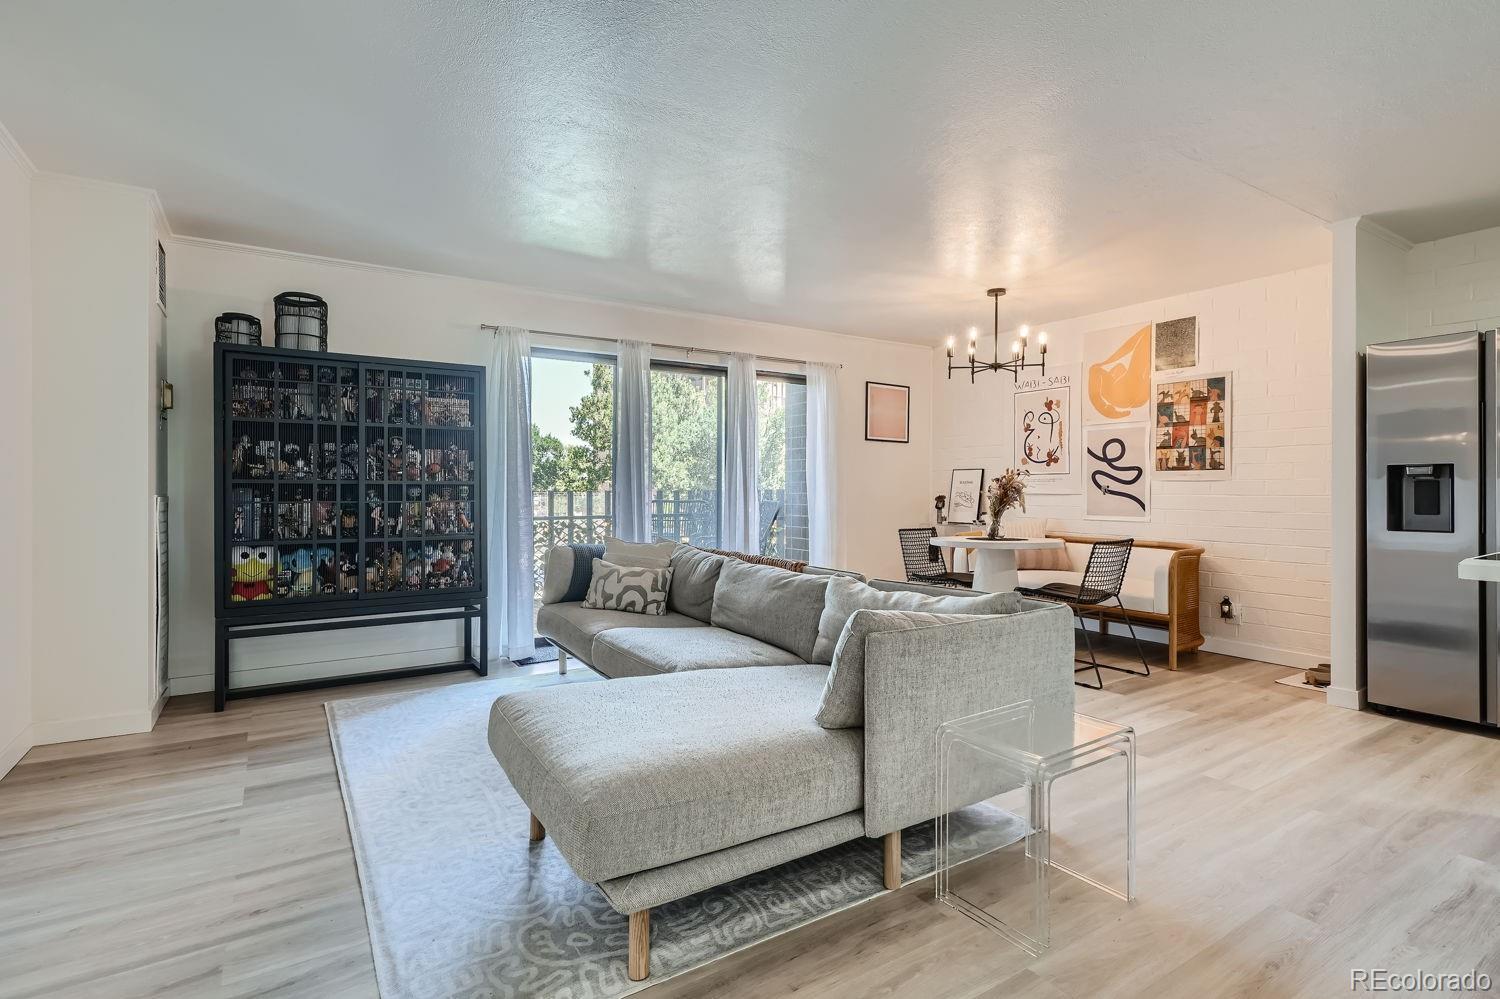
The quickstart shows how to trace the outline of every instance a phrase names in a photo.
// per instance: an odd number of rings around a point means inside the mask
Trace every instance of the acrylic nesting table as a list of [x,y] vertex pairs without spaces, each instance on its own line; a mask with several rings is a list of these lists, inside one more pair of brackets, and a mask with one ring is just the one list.
[[[1035,956],[1049,947],[1051,872],[1063,872],[1128,903],[1135,899],[1135,734],[1132,727],[1026,701],[946,722],[938,728],[938,793],[936,897]],[[1058,863],[1052,856],[1052,784],[1060,779],[1113,760],[1123,760],[1125,832],[1121,848],[1125,862],[1124,891]],[[1020,789],[1026,800],[1024,851],[1019,878],[1005,885],[1009,898],[1004,906],[991,905],[982,897],[968,897],[981,882],[965,880],[964,886],[954,884],[955,856],[951,851],[949,814],[999,787]]]

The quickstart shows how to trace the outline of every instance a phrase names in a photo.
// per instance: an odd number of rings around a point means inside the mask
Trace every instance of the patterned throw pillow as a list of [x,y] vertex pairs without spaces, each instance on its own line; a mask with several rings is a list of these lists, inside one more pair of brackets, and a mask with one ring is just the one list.
[[620,566],[596,558],[593,563],[593,576],[582,604],[585,608],[621,611],[659,616],[665,613],[672,571],[670,567],[659,568]]

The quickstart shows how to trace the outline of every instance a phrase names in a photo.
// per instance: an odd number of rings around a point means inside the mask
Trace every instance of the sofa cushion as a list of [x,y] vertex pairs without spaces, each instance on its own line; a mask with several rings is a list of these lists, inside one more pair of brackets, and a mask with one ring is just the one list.
[[567,684],[506,694],[494,702],[489,725],[489,744],[522,800],[545,826],[554,844],[580,877],[594,883],[655,868],[861,809],[863,798],[863,741],[860,729],[826,730],[813,719],[827,668],[808,664],[754,669],[699,671],[598,683]]
[[673,574],[668,596],[668,609],[706,623],[710,621],[714,593],[720,570],[726,558],[688,545],[678,545],[673,552],[670,562]]
[[[1167,613],[1169,605],[1164,593],[1159,605],[1154,579],[1149,575],[1132,573],[1128,570],[1119,595],[1126,609],[1154,613]],[[1039,587],[1056,582],[1075,586],[1082,583],[1084,573],[1080,571],[1018,570],[1019,585],[1028,588]]]
[[1013,613],[1019,609],[1021,597],[1014,592],[994,593],[949,590],[947,594],[936,596],[910,590],[885,590],[845,577],[832,577],[829,582],[823,610],[818,624],[817,637],[811,660],[817,662],[831,662],[836,647],[851,615],[858,609],[914,611],[927,613],[988,614]]
[[721,568],[715,590],[710,621],[713,625],[753,637],[793,653],[805,661],[811,661],[829,580],[842,577],[828,576],[809,576],[781,569],[726,559]]
[[584,608],[578,601],[543,605],[537,613],[536,627],[537,633],[552,640],[573,655],[591,664],[594,640],[597,635],[613,628],[656,628],[669,629],[706,627],[702,623],[686,616],[669,612],[659,616],[649,616],[627,612]]
[[639,543],[627,542],[610,536],[605,542],[603,559],[616,565],[640,567],[661,568],[668,566],[675,546],[676,542]]
[[903,631],[949,623],[959,623],[973,620],[976,615],[926,613],[897,610],[857,609],[849,617],[832,658],[833,664],[827,676],[815,719],[820,726],[831,729],[860,727],[864,724],[864,671],[865,641],[870,634],[889,631]]
[[679,672],[688,670],[751,666],[785,665],[803,663],[802,659],[794,654],[748,636],[716,627],[690,629],[616,628],[598,635],[594,641],[592,669],[610,678]]

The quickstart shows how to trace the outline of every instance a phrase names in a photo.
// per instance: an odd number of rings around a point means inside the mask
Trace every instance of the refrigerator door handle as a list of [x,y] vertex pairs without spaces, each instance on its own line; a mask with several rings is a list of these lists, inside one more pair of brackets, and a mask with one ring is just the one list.
[[[1493,330],[1480,334],[1482,358],[1481,371],[1481,396],[1486,402],[1481,408],[1480,466],[1481,522],[1480,555],[1500,550],[1500,452],[1497,448],[1497,431],[1500,427],[1500,353],[1497,349],[1497,333]],[[1479,595],[1481,608],[1481,721],[1491,725],[1500,723],[1500,636],[1500,584],[1481,582]]]

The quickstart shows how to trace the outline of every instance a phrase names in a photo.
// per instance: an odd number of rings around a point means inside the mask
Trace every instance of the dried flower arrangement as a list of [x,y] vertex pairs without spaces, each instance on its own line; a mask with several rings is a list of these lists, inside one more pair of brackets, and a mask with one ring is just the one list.
[[1018,508],[1024,513],[1026,509],[1025,502],[1025,480],[1029,475],[1029,471],[1007,468],[1003,474],[993,479],[987,493],[987,510],[991,519],[986,536],[990,541],[1001,538],[1001,521],[1004,514],[1012,508]]

